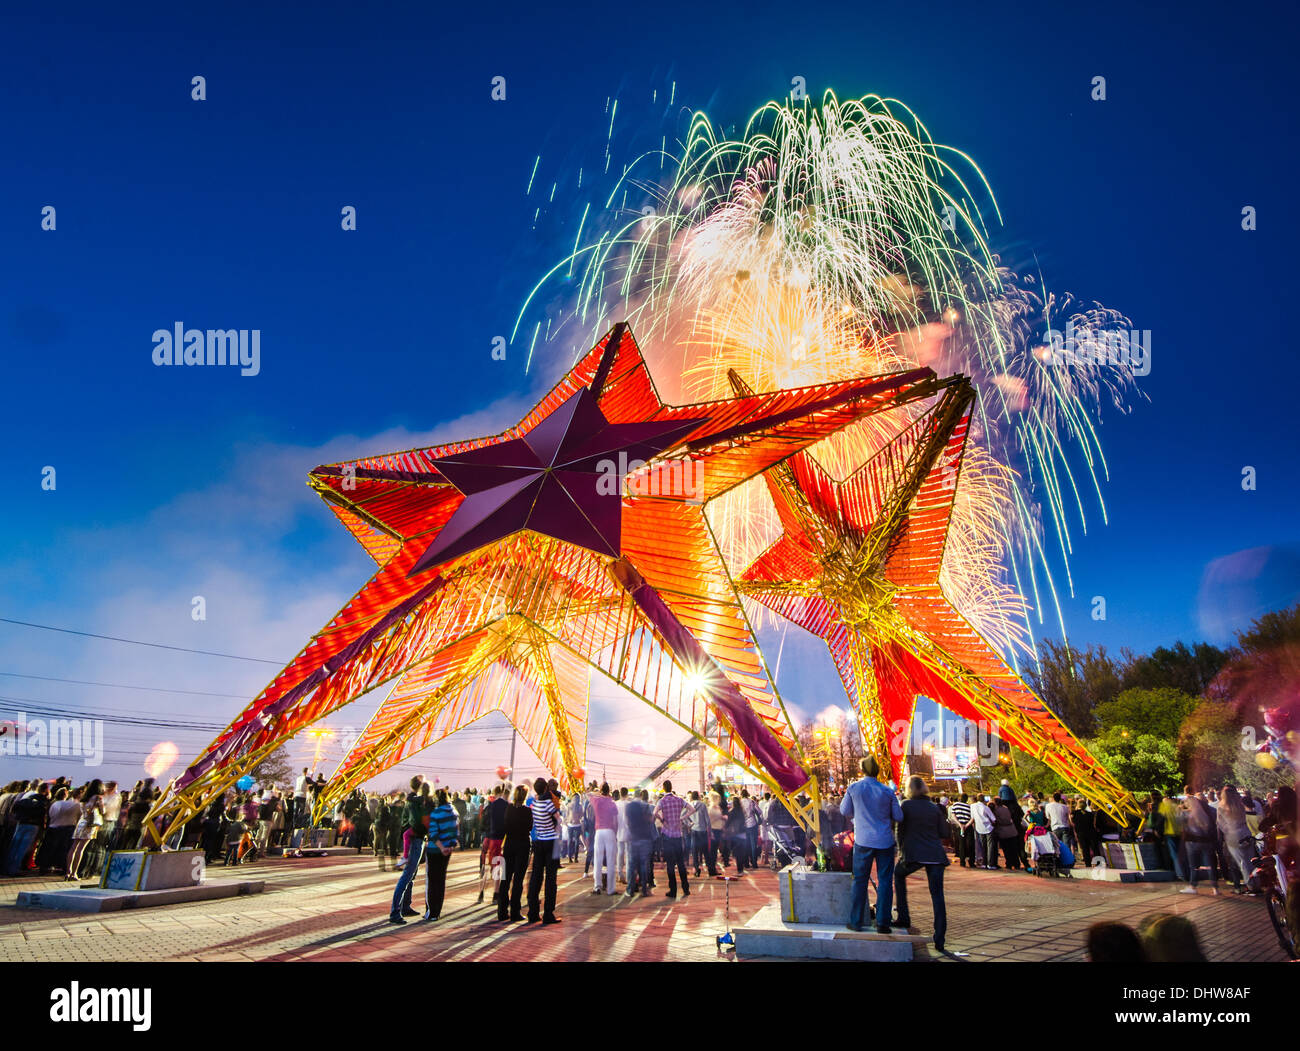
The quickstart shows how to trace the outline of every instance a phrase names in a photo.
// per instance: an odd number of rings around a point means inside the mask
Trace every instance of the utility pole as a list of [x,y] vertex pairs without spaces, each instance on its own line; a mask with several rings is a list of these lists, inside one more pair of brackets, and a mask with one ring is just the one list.
[[515,784],[515,772],[514,768],[515,758],[515,751],[517,735],[517,730],[512,726],[512,732],[509,767],[508,772],[508,779],[511,784]]
[[699,788],[701,799],[707,799],[705,780],[704,749],[702,741],[697,747]]

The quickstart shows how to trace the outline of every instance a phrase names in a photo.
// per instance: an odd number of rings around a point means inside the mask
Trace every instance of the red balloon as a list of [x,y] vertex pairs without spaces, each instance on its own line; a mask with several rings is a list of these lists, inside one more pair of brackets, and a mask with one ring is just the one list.
[[496,768],[496,775],[499,780],[505,780],[508,772],[506,766],[502,765]]
[[585,768],[577,768],[574,772],[575,777],[580,780],[585,776]]

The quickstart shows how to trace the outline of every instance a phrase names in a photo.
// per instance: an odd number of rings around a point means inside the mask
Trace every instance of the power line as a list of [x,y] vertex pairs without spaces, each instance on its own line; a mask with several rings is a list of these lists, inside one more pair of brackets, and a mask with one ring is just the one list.
[[111,683],[88,680],[78,680],[11,672],[0,672],[0,676],[15,677],[44,681],[153,692],[242,700],[246,699],[246,695],[235,695],[220,693]]
[[[210,724],[157,719],[153,720],[117,715],[109,718],[95,720],[114,724],[152,726],[180,730],[184,729],[201,730],[208,732],[219,732],[226,728],[225,724]],[[97,715],[94,711],[83,713],[72,712],[65,708],[52,706],[50,702],[45,702],[34,699],[5,696],[0,696],[0,701],[23,705],[23,715],[33,712],[73,721],[80,721],[80,717]]]
[[175,651],[282,666],[285,662],[178,646],[112,636],[23,621],[7,618],[0,618],[0,623],[5,623],[91,638]]

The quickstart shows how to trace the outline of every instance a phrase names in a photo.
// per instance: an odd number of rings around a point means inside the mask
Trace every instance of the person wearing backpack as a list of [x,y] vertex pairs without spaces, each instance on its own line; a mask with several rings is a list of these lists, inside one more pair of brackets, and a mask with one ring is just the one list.
[[4,876],[18,876],[23,874],[29,858],[35,853],[40,839],[44,834],[50,801],[48,785],[41,783],[34,791],[20,797],[13,805],[11,813],[16,821],[5,862]]
[[405,818],[410,834],[409,846],[402,872],[394,891],[389,919],[392,924],[405,924],[406,918],[420,915],[411,906],[413,883],[423,858],[432,807],[430,796],[430,785],[418,777],[411,780],[412,793],[408,796]]

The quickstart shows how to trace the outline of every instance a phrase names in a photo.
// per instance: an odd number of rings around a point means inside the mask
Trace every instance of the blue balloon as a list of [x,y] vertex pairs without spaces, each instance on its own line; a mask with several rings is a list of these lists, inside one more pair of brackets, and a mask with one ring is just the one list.
[[254,785],[255,780],[250,774],[246,774],[237,780],[236,785],[240,790],[248,790]]

